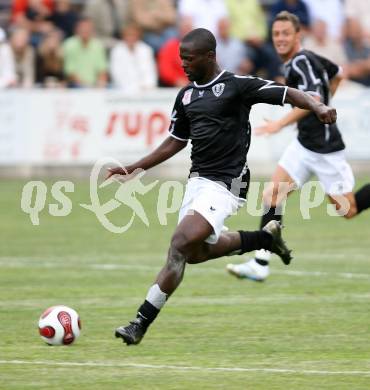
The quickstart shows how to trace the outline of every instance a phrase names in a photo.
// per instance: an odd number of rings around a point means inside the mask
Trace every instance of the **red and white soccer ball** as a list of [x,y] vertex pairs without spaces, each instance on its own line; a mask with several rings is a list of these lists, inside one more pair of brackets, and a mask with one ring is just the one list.
[[43,340],[50,345],[68,345],[74,342],[80,336],[81,325],[79,315],[74,309],[62,305],[51,307],[44,311],[39,320],[39,332]]

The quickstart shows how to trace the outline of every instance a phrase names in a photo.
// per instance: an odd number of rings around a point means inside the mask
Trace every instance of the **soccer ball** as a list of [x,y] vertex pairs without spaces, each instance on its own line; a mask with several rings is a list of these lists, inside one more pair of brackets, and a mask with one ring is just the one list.
[[81,325],[79,316],[75,310],[66,306],[59,305],[51,307],[44,311],[39,320],[39,332],[43,341],[50,345],[68,345],[74,342],[79,337],[80,333]]

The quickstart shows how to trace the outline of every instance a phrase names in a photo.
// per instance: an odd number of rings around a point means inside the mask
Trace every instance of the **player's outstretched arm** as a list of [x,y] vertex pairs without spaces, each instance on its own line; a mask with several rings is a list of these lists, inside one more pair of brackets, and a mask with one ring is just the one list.
[[273,121],[266,120],[265,124],[254,129],[254,133],[257,135],[272,134],[279,132],[283,128],[297,122],[308,114],[310,111],[302,109],[295,107],[291,111],[281,118],[277,120]]
[[309,110],[315,113],[319,120],[324,123],[329,124],[335,123],[337,118],[337,114],[335,109],[327,106],[324,104],[316,100],[308,94],[296,89],[292,88],[288,88],[287,91],[285,102],[293,105],[299,108]]
[[182,141],[178,140],[171,136],[170,136],[164,140],[160,146],[159,146],[152,152],[143,158],[133,164],[129,165],[125,167],[117,167],[109,168],[106,180],[112,176],[116,174],[121,175],[127,175],[132,173],[137,169],[147,170],[167,160],[180,151],[187,145],[187,142]]

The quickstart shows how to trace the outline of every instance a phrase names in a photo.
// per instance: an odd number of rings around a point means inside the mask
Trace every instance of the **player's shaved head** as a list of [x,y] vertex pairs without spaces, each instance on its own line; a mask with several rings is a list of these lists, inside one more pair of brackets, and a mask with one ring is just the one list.
[[180,57],[182,62],[182,66],[189,81],[195,81],[201,84],[204,84],[214,78],[220,71],[219,67],[216,61],[216,40],[213,34],[208,30],[203,28],[199,28],[191,31],[182,38],[180,45]]
[[181,42],[185,44],[191,44],[194,50],[200,53],[205,53],[211,51],[216,52],[216,40],[213,34],[209,30],[202,28],[198,28],[191,31],[182,38]]

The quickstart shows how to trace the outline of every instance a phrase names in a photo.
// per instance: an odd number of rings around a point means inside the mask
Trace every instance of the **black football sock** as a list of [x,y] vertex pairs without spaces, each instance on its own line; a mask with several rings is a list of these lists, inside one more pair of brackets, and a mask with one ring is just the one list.
[[359,190],[354,194],[356,202],[357,210],[357,214],[361,213],[364,210],[370,207],[370,184],[366,184]]
[[269,265],[269,261],[260,259],[256,257],[255,260],[255,262],[262,266],[267,266]]
[[264,212],[264,214],[261,219],[260,228],[262,229],[266,224],[272,220],[276,220],[280,222],[282,222],[282,210],[281,206],[273,207],[272,205],[269,210],[265,205]]
[[143,325],[147,328],[155,319],[157,316],[160,310],[158,309],[149,302],[146,299],[143,304],[140,307],[137,314],[137,317],[141,317]]
[[241,254],[255,250],[263,249],[267,250],[271,250],[272,240],[272,236],[268,233],[262,230],[250,232],[246,231],[239,231],[241,239],[241,249],[239,254]]

